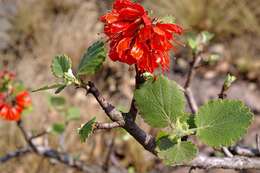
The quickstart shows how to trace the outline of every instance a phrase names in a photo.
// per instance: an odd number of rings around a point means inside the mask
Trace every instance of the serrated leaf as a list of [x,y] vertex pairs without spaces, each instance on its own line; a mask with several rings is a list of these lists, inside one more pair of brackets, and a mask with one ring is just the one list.
[[61,134],[65,131],[65,125],[61,123],[56,123],[52,125],[52,130],[54,133]]
[[32,90],[32,92],[35,92],[47,90],[58,88],[64,85],[65,84],[54,84],[50,85],[44,86],[38,89]]
[[197,136],[205,143],[210,146],[216,147],[225,146],[229,146],[233,144],[241,138],[246,132],[252,120],[253,115],[250,111],[249,108],[244,105],[241,101],[235,100],[221,100],[217,100],[211,101],[199,108],[199,110],[195,118],[195,122],[197,127]]
[[176,164],[174,165],[179,164],[186,163],[190,161],[196,157],[198,151],[196,146],[192,143],[188,141],[183,141],[177,142],[177,143],[166,137],[165,137],[158,139],[157,143],[158,149],[157,147],[158,155],[167,165]]
[[57,77],[58,78],[63,78],[65,73],[68,72],[72,65],[71,60],[67,55],[58,55],[53,59],[51,67],[53,75]]
[[93,131],[94,125],[96,122],[96,117],[95,117],[89,121],[85,124],[81,126],[78,130],[78,133],[80,137],[81,142],[85,142],[86,140]]
[[79,108],[75,107],[71,107],[69,108],[68,108],[66,116],[67,120],[76,120],[80,119],[80,112]]
[[141,87],[142,88],[135,90],[134,97],[136,101],[137,106],[143,118],[147,123],[153,127],[165,127],[172,123],[176,123],[177,119],[184,116],[185,101],[183,93],[175,82],[169,80],[162,76],[159,76],[157,80],[153,82],[148,82]]
[[80,62],[77,75],[91,75],[95,74],[97,70],[99,70],[105,60],[106,56],[105,48],[104,46],[104,42],[100,41],[96,41],[92,46],[90,46],[84,54]]

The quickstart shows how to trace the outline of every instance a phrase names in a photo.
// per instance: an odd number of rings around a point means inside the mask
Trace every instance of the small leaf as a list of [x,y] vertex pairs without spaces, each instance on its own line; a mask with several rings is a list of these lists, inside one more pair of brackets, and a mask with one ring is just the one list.
[[51,96],[49,99],[50,104],[51,106],[60,108],[65,106],[66,102],[65,98],[60,96]]
[[64,84],[52,84],[54,85],[50,85],[44,86],[38,89],[32,90],[32,92],[35,92],[47,90],[58,88],[64,86]]
[[225,79],[224,84],[225,91],[226,89],[227,91],[236,80],[236,77],[230,74],[228,74]]
[[195,118],[195,122],[197,126],[197,136],[205,143],[210,146],[216,147],[225,146],[229,146],[233,144],[241,138],[246,132],[252,120],[253,115],[250,111],[249,108],[244,105],[241,101],[233,100],[221,100],[217,100],[211,101],[201,107],[200,108]]
[[85,142],[86,140],[93,131],[94,125],[96,122],[96,117],[95,117],[89,121],[85,124],[81,126],[78,130],[78,133],[80,137],[81,142]]
[[148,82],[144,84],[141,88],[136,90],[134,96],[137,106],[140,111],[140,113],[146,122],[153,127],[165,127],[172,123],[176,123],[177,119],[181,117],[185,116],[184,110],[185,106],[184,95],[183,93],[175,82],[169,80],[162,76],[159,76],[155,82]]
[[104,42],[100,41],[96,41],[92,46],[90,46],[84,54],[80,62],[77,75],[92,75],[96,73],[96,71],[100,69],[102,65],[102,64],[105,60],[106,56],[106,50],[105,52]]
[[191,38],[188,38],[187,42],[188,40],[188,44],[193,51],[195,51],[197,48],[198,44],[195,38],[189,37]]
[[209,43],[209,41],[213,39],[214,35],[214,34],[207,31],[202,31],[204,32],[201,32],[199,36],[200,38],[201,43],[205,44]]
[[53,75],[57,77],[58,78],[63,78],[65,73],[68,72],[72,65],[71,64],[71,59],[66,55],[59,55],[57,56],[53,59],[51,67]]
[[54,133],[61,134],[65,131],[65,125],[61,123],[56,123],[52,125],[52,130]]
[[55,92],[55,94],[58,94],[65,89],[67,85],[65,84],[63,85],[60,86],[60,88],[59,86]]
[[80,112],[79,108],[75,107],[71,107],[69,108],[68,108],[66,116],[67,120],[76,120],[80,119]]
[[176,143],[167,137],[163,137],[158,140],[157,143],[158,149],[157,147],[158,153],[158,155],[167,165],[176,164],[174,165],[179,164],[186,163],[190,161],[196,157],[198,151],[196,146],[190,142],[188,141],[181,141]]

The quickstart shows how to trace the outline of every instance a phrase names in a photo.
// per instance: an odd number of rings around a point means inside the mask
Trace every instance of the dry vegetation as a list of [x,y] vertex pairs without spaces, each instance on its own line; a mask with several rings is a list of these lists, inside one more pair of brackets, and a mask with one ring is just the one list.
[[[65,53],[72,57],[75,65],[83,52],[94,40],[102,37],[102,26],[98,19],[101,14],[109,8],[109,3],[105,0],[8,0],[1,0],[0,5],[0,17],[9,22],[11,27],[2,33],[0,25],[0,42],[3,35],[7,36],[7,46],[0,50],[0,60],[8,60],[11,68],[18,74],[18,78],[24,82],[29,88],[36,88],[53,80],[51,76],[49,67],[54,54]],[[260,82],[260,0],[254,0],[171,0],[144,0],[143,3],[159,15],[173,14],[180,23],[189,31],[196,31],[207,30],[216,34],[213,46],[220,46],[224,58],[218,65],[213,67],[216,72],[219,68],[221,72],[232,71],[254,82]],[[89,163],[103,163],[111,137],[116,133],[115,153],[121,167],[134,167],[137,172],[143,172],[160,167],[160,164],[155,164],[156,160],[123,131],[111,131],[103,133],[98,133],[85,144],[80,143],[76,133],[77,127],[92,116],[97,116],[102,122],[103,113],[91,96],[85,97],[84,93],[80,91],[68,90],[62,94],[69,99],[70,104],[80,106],[82,118],[68,127],[65,137],[65,150]],[[133,77],[131,69],[123,65],[107,61],[104,68],[93,78],[101,90],[105,91],[105,97],[109,97],[112,101],[124,108],[128,108],[129,100],[132,96]],[[27,157],[13,160],[7,164],[0,166],[0,172],[9,173],[13,172],[22,173],[47,173],[76,172],[60,165],[33,155],[28,155]],[[34,109],[32,114],[25,117],[27,128],[39,133],[53,123],[62,120],[58,113],[48,107],[47,99],[48,93],[32,94]],[[21,138],[18,130],[14,124],[1,121],[0,126],[0,155],[21,146],[25,143]],[[57,135],[49,135],[50,146],[58,147]],[[150,130],[144,123],[144,129]],[[45,139],[41,139],[38,143],[43,143]],[[251,130],[257,130],[256,126]],[[143,121],[138,119],[139,123]]]

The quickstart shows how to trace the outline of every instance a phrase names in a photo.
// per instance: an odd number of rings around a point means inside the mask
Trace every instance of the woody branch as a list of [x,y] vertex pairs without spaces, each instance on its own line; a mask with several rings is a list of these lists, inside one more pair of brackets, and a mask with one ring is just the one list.
[[[104,98],[96,87],[93,82],[89,82],[83,86],[82,86],[87,92],[92,94],[103,109],[106,114],[112,121],[112,122],[116,122],[130,134],[148,151],[157,156],[156,148],[156,144],[155,137],[147,133],[136,124],[131,117],[131,110],[127,113],[122,113],[118,110]],[[214,168],[233,169],[260,169],[260,160],[256,158],[250,158],[253,157],[259,156],[259,152],[258,149],[235,146],[237,147],[231,148],[231,152],[238,156],[230,157],[213,157],[202,154],[199,154],[192,162],[178,166],[208,169]],[[249,156],[251,157],[244,157]]]

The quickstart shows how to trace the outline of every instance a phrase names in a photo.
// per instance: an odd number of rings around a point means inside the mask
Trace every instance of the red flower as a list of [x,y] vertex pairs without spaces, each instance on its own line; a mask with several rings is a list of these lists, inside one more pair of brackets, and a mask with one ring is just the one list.
[[26,91],[24,91],[17,94],[13,100],[11,96],[8,96],[2,93],[0,93],[0,116],[7,120],[12,121],[16,121],[20,120],[22,111],[26,108],[31,105],[31,98],[29,97],[29,93]]
[[10,80],[14,79],[15,75],[14,73],[7,70],[4,70],[0,71],[0,79],[7,78],[9,80]]
[[181,27],[175,24],[171,24],[153,23],[147,14],[145,10],[140,4],[134,3],[129,0],[115,0],[112,11],[101,17],[101,21],[105,23],[104,32],[109,37],[110,45],[110,50],[109,54],[110,58],[114,61],[118,61],[129,64],[129,65],[136,64],[139,71],[143,72],[147,71],[153,73],[155,69],[161,66],[162,70],[166,70],[169,69],[170,60],[169,55],[169,50],[175,47],[171,43],[174,39],[173,34],[181,34],[183,30]]
[[31,99],[28,92],[27,91],[23,91],[16,95],[16,104],[20,107],[25,108],[30,106],[31,104]]

